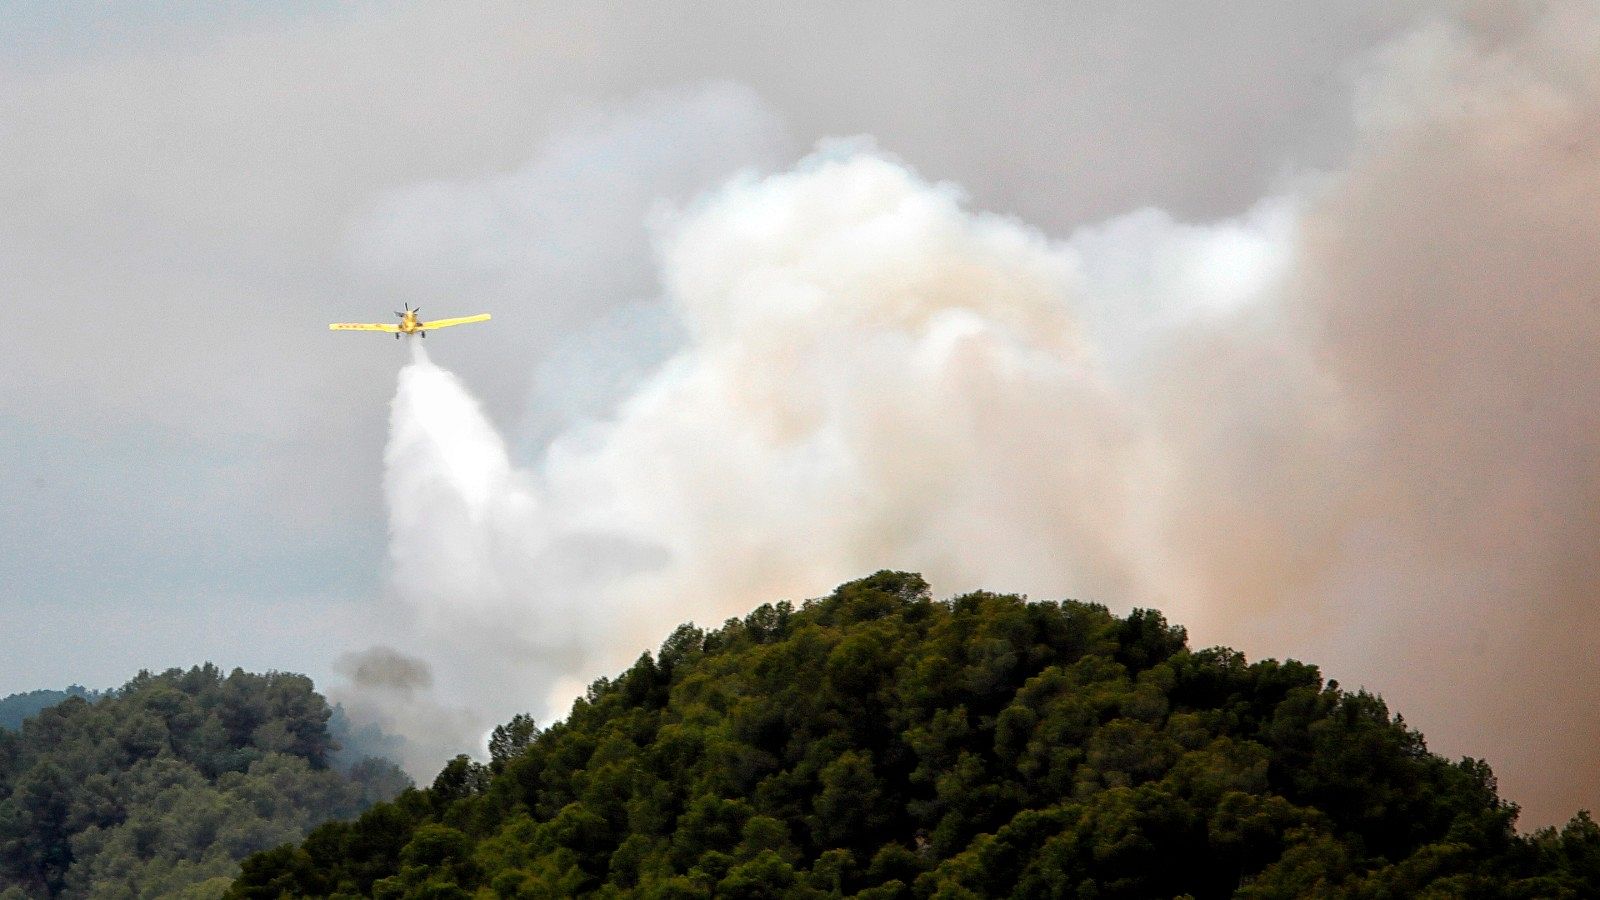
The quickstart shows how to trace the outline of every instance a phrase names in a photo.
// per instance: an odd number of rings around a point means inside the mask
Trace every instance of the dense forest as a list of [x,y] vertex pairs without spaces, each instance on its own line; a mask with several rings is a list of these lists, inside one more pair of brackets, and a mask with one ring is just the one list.
[[1247,661],[1234,650],[1187,648],[1185,632],[1149,610],[1118,618],[1099,605],[977,593],[936,602],[916,575],[883,572],[801,606],[767,605],[710,633],[687,625],[615,679],[596,682],[566,720],[541,731],[525,716],[495,730],[487,766],[457,757],[430,785],[248,860],[228,896],[513,897],[1068,897],[1600,897],[1600,828],[1583,813],[1565,827],[1521,836],[1485,762],[1441,759],[1375,695],[1344,690],[1300,662]]
[[236,669],[228,675],[212,665],[140,676],[104,696],[77,692],[22,722],[20,730],[0,730],[0,898],[49,897],[139,898],[158,897],[209,898],[221,896],[238,871],[238,862],[253,852],[298,840],[320,822],[353,816],[409,786],[409,780],[385,759],[366,759],[344,767],[332,765],[339,748],[328,727],[332,712],[307,677],[285,673],[251,674]]

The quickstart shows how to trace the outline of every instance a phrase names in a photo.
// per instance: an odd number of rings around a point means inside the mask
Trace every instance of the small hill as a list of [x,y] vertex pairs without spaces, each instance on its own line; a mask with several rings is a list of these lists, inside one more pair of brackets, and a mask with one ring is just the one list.
[[1118,618],[1099,605],[979,593],[936,602],[916,575],[883,572],[801,606],[767,605],[710,633],[685,625],[619,677],[596,682],[565,721],[542,731],[521,716],[495,732],[487,767],[459,757],[425,790],[411,790],[349,822],[328,822],[304,840],[250,858],[228,896],[451,897],[1080,897],[1084,898],[1600,896],[1600,829],[1584,814],[1563,829],[1522,837],[1486,763],[1440,758],[1375,695],[1343,690],[1303,662],[1248,661],[1231,649],[1188,649],[1184,632],[1149,610]]
[[257,851],[300,839],[314,826],[329,819],[353,816],[410,784],[392,763],[370,758],[340,772],[328,765],[336,747],[327,728],[331,710],[307,677],[285,673],[251,674],[237,669],[226,675],[210,665],[140,676],[99,698],[73,695],[26,718],[19,731],[0,731],[0,897],[195,898],[220,896],[238,871],[238,861]]
[[64,690],[50,690],[46,689],[12,694],[0,699],[0,729],[19,730],[26,719],[32,717],[45,708],[54,706],[67,699],[76,696],[92,702],[100,697],[100,692],[89,690],[79,685],[72,685]]

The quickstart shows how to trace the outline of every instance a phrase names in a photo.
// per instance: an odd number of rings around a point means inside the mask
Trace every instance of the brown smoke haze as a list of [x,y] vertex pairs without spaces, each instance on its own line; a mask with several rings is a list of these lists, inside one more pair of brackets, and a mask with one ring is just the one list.
[[1333,674],[1380,691],[1444,752],[1488,756],[1508,795],[1524,805],[1524,824],[1547,823],[1600,800],[1600,683],[1594,661],[1600,614],[1600,223],[1600,74],[1592,49],[1600,36],[1593,14],[1569,8],[1530,21],[1502,20],[1420,30],[1390,50],[1363,98],[1361,139],[1350,166],[1307,193],[1290,271],[1268,327],[1259,314],[1189,341],[1177,362],[1164,368],[1163,413],[1181,416],[1168,428],[1183,461],[1181,512],[1168,538],[1191,585],[1201,636],[1278,654],[1287,641]]
[[1476,31],[1431,29],[1395,49],[1396,64],[1423,68],[1420,74],[1401,73],[1372,103],[1373,130],[1349,170],[1306,217],[1292,304],[1306,326],[1315,360],[1338,386],[1343,433],[1323,451],[1338,454],[1329,479],[1343,496],[1302,498],[1337,516],[1325,530],[1343,541],[1346,556],[1329,601],[1351,603],[1371,629],[1370,676],[1403,709],[1425,711],[1436,744],[1463,753],[1472,745],[1499,765],[1505,786],[1537,822],[1557,816],[1562,806],[1600,800],[1600,682],[1594,666],[1600,609],[1600,234],[1600,71],[1593,49],[1600,36],[1592,10],[1561,9],[1532,22],[1493,22]]

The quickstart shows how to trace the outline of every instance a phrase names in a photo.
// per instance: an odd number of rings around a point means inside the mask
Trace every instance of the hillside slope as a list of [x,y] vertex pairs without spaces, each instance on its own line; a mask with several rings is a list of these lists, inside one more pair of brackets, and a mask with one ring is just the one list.
[[1247,661],[1229,649],[1189,650],[1183,632],[1147,610],[1119,619],[1100,606],[978,593],[938,603],[918,576],[884,571],[798,608],[768,604],[710,634],[686,625],[616,679],[597,681],[564,722],[540,732],[522,716],[496,731],[487,768],[458,757],[427,790],[409,791],[352,821],[324,824],[305,841],[248,859],[229,896],[550,897],[587,894],[665,897],[987,897],[1600,896],[1600,830],[1584,815],[1564,829],[1521,838],[1484,762],[1440,759],[1374,695],[1344,691],[1301,662]]
[[239,860],[256,851],[299,839],[313,826],[331,818],[352,816],[410,784],[392,763],[372,758],[341,772],[327,764],[336,747],[328,731],[329,707],[304,676],[281,673],[258,675],[236,670],[226,676],[212,665],[140,676],[92,702],[75,695],[23,722],[20,732],[0,731],[0,898],[65,896],[105,898],[218,897],[237,874]]

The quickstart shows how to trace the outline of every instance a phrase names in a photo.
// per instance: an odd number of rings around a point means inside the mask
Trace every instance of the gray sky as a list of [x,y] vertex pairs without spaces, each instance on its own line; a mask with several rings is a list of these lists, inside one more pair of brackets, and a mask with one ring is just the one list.
[[[493,326],[441,334],[428,349],[479,398],[518,466],[539,467],[553,438],[582,442],[582,422],[606,418],[669,357],[695,344],[663,283],[662,225],[728,179],[784,172],[823,138],[866,136],[926,181],[958,184],[968,205],[1070,245],[1090,286],[1082,324],[1136,428],[1164,453],[1173,496],[1155,579],[1113,565],[1066,567],[1037,584],[1122,607],[1156,599],[1205,639],[1324,663],[1332,675],[1381,690],[1448,753],[1487,754],[1538,822],[1566,815],[1572,790],[1597,804],[1589,751],[1518,756],[1519,733],[1550,730],[1595,693],[1581,667],[1591,575],[1593,404],[1566,392],[1588,380],[1590,252],[1583,232],[1596,79],[1574,44],[1594,20],[1550,6],[1405,2],[1283,3],[332,4],[24,3],[0,6],[0,273],[9,351],[0,372],[0,691],[125,681],[135,670],[201,662],[303,670],[324,681],[392,638],[383,460],[401,350],[389,341],[326,332],[327,321],[385,316],[404,301],[438,314],[493,311]],[[1241,252],[1238,271],[1259,272],[1278,241],[1295,244],[1292,273],[1271,270],[1272,313],[1175,328],[1172,310],[1251,293],[1198,262]],[[1476,708],[1445,681],[1493,669],[1472,654],[1500,651],[1565,666],[1532,723],[1505,723],[1530,697],[1486,682]],[[1531,539],[1457,525],[1486,510]],[[939,558],[931,571],[1011,573],[1012,568]],[[1550,669],[1519,663],[1506,683],[1548,684]],[[1563,637],[1518,620],[1577,622]],[[1553,743],[1595,746],[1582,727]]]
[[[496,328],[434,351],[465,374],[499,421],[515,428],[544,353],[558,350],[588,323],[656,291],[641,216],[656,195],[678,200],[747,164],[785,163],[822,136],[867,134],[930,177],[960,182],[981,208],[1013,213],[1051,232],[1150,203],[1192,218],[1239,212],[1293,167],[1335,160],[1347,129],[1341,66],[1412,18],[1402,6],[1378,1],[1316,11],[1275,3],[1236,5],[1223,17],[1201,6],[1029,4],[981,9],[965,4],[588,4],[388,5],[20,2],[0,12],[0,263],[11,345],[0,377],[0,598],[13,649],[0,662],[0,691],[79,681],[114,684],[136,669],[203,659],[327,672],[326,635],[260,633],[270,620],[340,627],[380,588],[385,551],[377,472],[395,348],[321,331],[325,321],[383,314],[402,296],[440,313],[493,303]],[[490,179],[537,165],[552,139],[603,144],[591,119],[652,93],[711,80],[741,86],[772,121],[729,125],[665,162],[596,161],[629,170],[624,198],[608,194],[606,176],[558,160],[532,176],[563,197],[534,197],[590,241],[561,258],[529,259],[513,285],[429,284],[365,266],[352,231],[393,193],[427,182]],[[581,198],[562,189],[562,175],[595,189]]]

